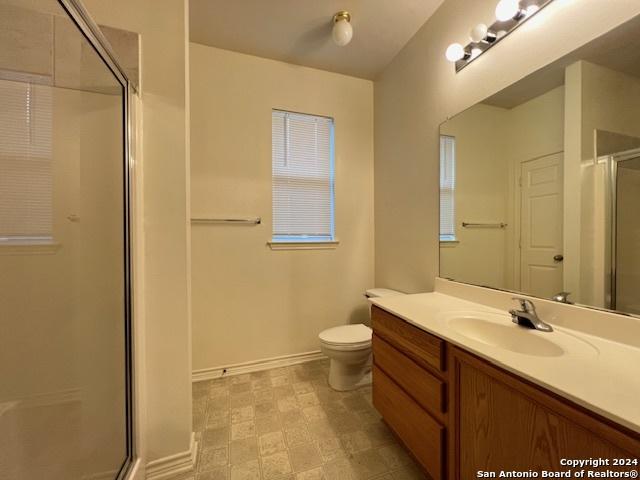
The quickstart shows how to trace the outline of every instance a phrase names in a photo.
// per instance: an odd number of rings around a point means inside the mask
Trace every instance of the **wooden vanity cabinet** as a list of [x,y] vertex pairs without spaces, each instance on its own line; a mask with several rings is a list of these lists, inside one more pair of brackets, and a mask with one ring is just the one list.
[[[561,397],[446,342],[375,306],[372,310],[373,331],[373,403],[387,423],[424,469],[427,476],[437,480],[466,480],[478,478],[477,471],[496,472],[503,470],[537,470],[564,471],[569,468],[560,465],[560,459],[617,458],[640,458],[640,434],[631,431]],[[620,467],[604,467],[614,471]]]
[[[516,470],[521,471],[536,470],[565,471],[569,468],[560,464],[561,459],[586,459],[590,458],[617,459],[640,459],[640,435],[519,377],[453,346],[450,350],[451,380],[450,384],[451,406],[451,435],[449,441],[451,479],[475,479],[478,471]],[[605,469],[629,471],[630,467],[609,466],[591,469],[600,472]]]
[[372,310],[373,336],[373,403],[385,420],[429,476],[435,480],[446,480],[447,424],[447,402],[446,345],[444,341],[374,306]]

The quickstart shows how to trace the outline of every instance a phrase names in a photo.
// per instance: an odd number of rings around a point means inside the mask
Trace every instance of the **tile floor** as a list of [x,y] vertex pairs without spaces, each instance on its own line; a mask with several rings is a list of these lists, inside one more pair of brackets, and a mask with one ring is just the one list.
[[294,366],[196,383],[193,387],[194,428],[199,444],[197,471],[176,478],[175,480],[312,480],[320,479],[361,480],[367,479],[384,480],[421,479],[425,478],[393,436],[371,404],[371,387],[364,387],[355,391],[343,393],[333,391],[327,386],[328,361],[317,361]]

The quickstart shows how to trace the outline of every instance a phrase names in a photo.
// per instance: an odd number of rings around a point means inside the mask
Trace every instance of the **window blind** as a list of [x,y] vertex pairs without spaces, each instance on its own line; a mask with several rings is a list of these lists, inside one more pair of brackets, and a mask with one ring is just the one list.
[[334,180],[333,157],[333,119],[319,116],[272,110],[272,184],[273,206],[273,241],[332,241],[334,237]]
[[447,136],[442,135],[440,138],[440,241],[452,241],[456,239],[455,234],[455,137]]
[[52,93],[51,87],[17,82],[0,80],[0,240],[9,240],[50,239],[52,234]]

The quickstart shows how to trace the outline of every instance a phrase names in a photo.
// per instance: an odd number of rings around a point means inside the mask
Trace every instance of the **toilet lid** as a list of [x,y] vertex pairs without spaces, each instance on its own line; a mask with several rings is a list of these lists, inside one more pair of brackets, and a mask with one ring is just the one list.
[[371,342],[372,334],[372,330],[368,327],[362,324],[355,325],[347,325],[335,327],[325,330],[318,335],[321,341],[328,344],[342,345],[366,344]]

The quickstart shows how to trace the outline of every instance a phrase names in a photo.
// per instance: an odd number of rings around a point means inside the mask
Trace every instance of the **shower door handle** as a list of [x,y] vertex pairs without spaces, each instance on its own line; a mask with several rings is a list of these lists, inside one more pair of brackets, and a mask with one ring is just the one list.
[[553,260],[556,262],[561,262],[565,259],[564,258],[562,254],[558,254],[553,257]]

